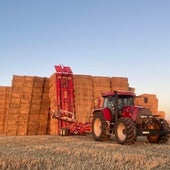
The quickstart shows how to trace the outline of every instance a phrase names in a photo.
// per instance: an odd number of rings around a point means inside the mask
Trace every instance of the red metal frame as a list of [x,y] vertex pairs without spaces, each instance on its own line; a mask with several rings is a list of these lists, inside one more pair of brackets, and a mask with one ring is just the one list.
[[[74,97],[73,80],[73,74],[71,68],[67,66],[60,65],[56,65],[55,67],[56,71],[56,90],[57,102],[58,110],[63,110],[71,112],[74,112]],[[66,121],[62,120],[63,119],[58,119],[58,133],[60,133],[61,128],[65,127],[66,125]]]
[[70,67],[66,66],[61,66],[61,65],[59,66],[55,66],[56,72],[56,87],[57,103],[58,109],[66,110],[67,111],[74,112],[74,97],[73,80],[73,74]]
[[[74,111],[75,111],[74,106],[74,88],[73,73],[70,67],[61,65],[57,65],[56,67],[55,65],[56,73],[56,92],[57,100],[58,112],[56,116],[56,117],[58,120],[58,134],[60,134],[61,130],[64,129],[69,129],[71,135],[72,134],[83,134],[86,132],[90,132],[91,130],[91,125],[88,123],[84,124],[76,121]],[[73,117],[74,114],[74,119]]]

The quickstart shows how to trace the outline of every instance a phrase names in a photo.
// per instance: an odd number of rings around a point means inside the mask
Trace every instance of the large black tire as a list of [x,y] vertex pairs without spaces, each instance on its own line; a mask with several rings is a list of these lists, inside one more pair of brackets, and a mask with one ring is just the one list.
[[108,125],[104,118],[103,114],[100,112],[96,113],[95,113],[93,118],[92,125],[92,132],[93,136],[96,141],[104,141],[108,140],[110,136],[109,133]]
[[[169,138],[169,134],[165,134],[163,135],[157,135],[147,136],[147,138],[150,143],[166,143],[167,142]],[[163,129],[162,130],[166,131],[170,131],[170,128],[168,122],[165,120],[163,120]]]
[[151,135],[147,136],[148,141],[151,143],[159,143],[159,135]]
[[[150,143],[159,143],[160,135],[158,134],[154,134],[156,135],[148,135],[147,138]],[[161,121],[157,120],[153,122],[155,123],[154,124],[152,123],[151,127],[148,126],[149,129],[160,130],[161,127],[160,122]]]
[[134,122],[129,118],[121,118],[116,122],[115,127],[115,138],[117,142],[117,143],[122,144],[129,144],[127,145],[133,144],[136,140],[137,136],[136,138],[136,126]]

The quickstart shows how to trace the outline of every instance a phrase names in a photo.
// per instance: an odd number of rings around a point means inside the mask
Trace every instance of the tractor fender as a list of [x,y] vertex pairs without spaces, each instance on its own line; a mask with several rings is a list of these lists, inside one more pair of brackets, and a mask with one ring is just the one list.
[[111,121],[112,119],[112,114],[109,108],[103,108],[101,109],[95,110],[93,113],[93,114],[97,114],[98,112],[102,113],[105,120],[106,121]]

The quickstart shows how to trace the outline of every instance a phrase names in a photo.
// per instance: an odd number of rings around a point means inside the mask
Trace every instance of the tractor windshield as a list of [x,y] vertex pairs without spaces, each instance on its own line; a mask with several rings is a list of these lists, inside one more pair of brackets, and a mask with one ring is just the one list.
[[133,106],[134,104],[134,97],[132,96],[118,96],[118,105],[120,109],[124,106]]

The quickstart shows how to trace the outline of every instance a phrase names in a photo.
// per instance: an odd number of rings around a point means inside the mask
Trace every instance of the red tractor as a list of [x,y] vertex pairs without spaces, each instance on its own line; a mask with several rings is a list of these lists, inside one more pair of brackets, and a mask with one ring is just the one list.
[[92,129],[92,133],[95,140],[100,141],[109,140],[110,136],[115,135],[115,138],[118,144],[133,144],[137,140],[137,136],[146,136],[150,143],[166,143],[168,140],[170,132],[170,127],[166,120],[158,117],[158,115],[153,115],[149,108],[139,106],[135,106],[134,103],[135,93],[128,91],[113,91],[115,92],[103,93],[102,98],[103,96],[103,102],[102,107],[95,108],[93,112]]

